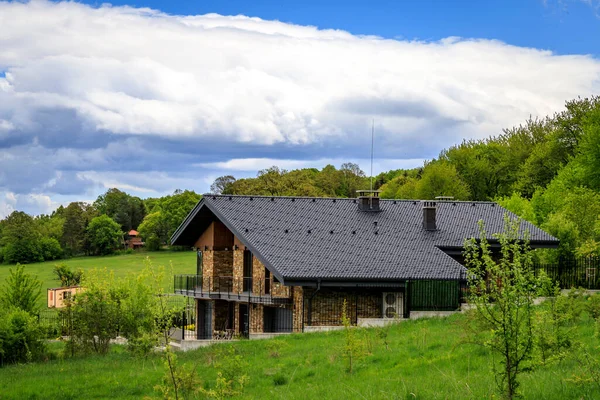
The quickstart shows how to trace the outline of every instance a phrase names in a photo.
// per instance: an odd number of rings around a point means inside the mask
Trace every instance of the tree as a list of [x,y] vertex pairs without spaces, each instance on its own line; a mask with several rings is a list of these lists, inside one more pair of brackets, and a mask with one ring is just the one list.
[[231,175],[226,175],[217,178],[210,187],[211,193],[216,194],[232,194],[232,184],[237,180]]
[[121,243],[123,237],[123,233],[120,228],[119,224],[106,215],[102,215],[92,219],[87,229],[87,235],[92,253],[99,255],[104,255],[111,254]]
[[54,269],[54,273],[60,282],[62,287],[66,287],[79,285],[83,277],[83,271],[84,270],[80,269],[76,271],[71,270],[71,268],[65,264],[61,264],[59,265],[55,265]]
[[144,239],[147,249],[153,251],[159,250],[161,245],[167,243],[169,239],[170,225],[161,211],[157,211],[146,215],[146,216],[138,229],[140,236]]
[[148,208],[150,212],[137,229],[148,244],[155,243],[155,247],[159,247],[162,243],[168,243],[170,237],[201,198],[201,196],[192,191],[187,190],[157,199],[151,199],[152,208]]
[[340,176],[339,181],[339,188],[336,194],[341,197],[350,197],[348,198],[356,197],[357,190],[366,189],[370,188],[368,179],[366,178],[364,173],[356,163],[343,163],[340,168],[339,172]]
[[468,200],[470,197],[469,188],[458,175],[455,167],[448,163],[444,162],[431,162],[425,166],[421,179],[418,181],[416,190],[419,199],[433,199],[438,196],[452,196],[458,200]]
[[65,208],[60,211],[61,216],[64,220],[62,239],[61,241],[67,255],[78,255],[83,253],[89,251],[89,245],[86,241],[86,229],[89,223],[97,214],[96,209],[87,203],[79,202],[72,202]]
[[585,133],[581,142],[581,154],[579,159],[584,169],[585,179],[589,186],[596,190],[600,190],[600,106],[596,109],[591,111],[583,121],[583,131]]
[[37,320],[37,318],[29,313],[18,308],[3,309],[0,309],[0,365],[11,363],[22,363],[41,359],[45,353],[46,349],[46,345],[43,336],[43,330]]
[[498,204],[512,212],[522,219],[530,222],[534,222],[536,221],[534,208],[530,201],[526,198],[520,196],[519,193],[515,192],[510,196],[500,197],[495,200]]
[[128,231],[132,229],[137,229],[146,214],[146,210],[143,202],[140,198],[132,196],[115,188],[111,188],[104,194],[99,196],[94,204],[100,214],[104,214],[108,216],[118,223],[123,231]]
[[10,263],[23,263],[43,261],[43,256],[40,244],[41,235],[32,217],[23,212],[17,211],[13,211],[3,222],[3,234],[0,244],[4,247],[3,251],[4,259]]
[[39,311],[40,304],[42,283],[37,277],[25,272],[24,266],[18,263],[15,268],[9,268],[9,275],[6,279],[1,291],[0,303],[3,308],[17,308],[33,315]]
[[496,355],[500,357],[500,368],[494,363],[493,368],[498,386],[505,398],[512,399],[518,396],[519,375],[533,367],[531,360],[534,345],[533,330],[533,301],[536,296],[536,280],[532,266],[532,254],[529,247],[527,236],[520,233],[520,222],[505,217],[505,226],[504,233],[495,235],[501,247],[500,254],[494,254],[488,241],[483,222],[480,221],[479,241],[473,238],[466,241],[464,255],[468,269],[469,287],[469,300],[475,307],[475,311],[479,320],[488,331],[490,337],[484,344]]

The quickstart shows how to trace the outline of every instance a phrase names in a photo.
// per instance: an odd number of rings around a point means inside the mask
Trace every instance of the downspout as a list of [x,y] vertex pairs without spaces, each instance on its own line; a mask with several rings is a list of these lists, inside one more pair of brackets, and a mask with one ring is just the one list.
[[313,299],[321,289],[321,279],[319,278],[317,282],[317,289],[311,296],[308,300],[309,309],[308,310],[308,318],[309,326],[313,325],[312,324],[312,301]]

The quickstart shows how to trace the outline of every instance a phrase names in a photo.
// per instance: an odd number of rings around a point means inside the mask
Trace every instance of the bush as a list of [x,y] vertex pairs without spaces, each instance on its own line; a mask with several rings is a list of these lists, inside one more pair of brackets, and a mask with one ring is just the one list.
[[63,257],[63,251],[58,241],[54,238],[43,238],[40,240],[40,244],[42,256],[45,261],[54,260],[58,259]]
[[135,251],[133,249],[129,248],[128,249],[118,250],[114,251],[113,255],[117,256],[124,255],[133,254]]
[[83,277],[83,269],[78,269],[77,271],[73,271],[68,265],[63,263],[55,265],[54,269],[54,273],[57,278],[61,283],[62,288],[63,287],[75,286],[79,285]]
[[146,248],[150,251],[159,251],[161,247],[161,241],[160,239],[157,235],[153,234],[146,239],[145,244]]
[[16,308],[0,311],[0,365],[7,363],[14,363],[40,360],[46,354],[46,347],[43,339],[44,333],[42,329],[35,318],[25,311]]
[[12,264],[21,263],[41,262],[44,261],[39,241],[31,240],[22,240],[9,243],[4,247],[4,258],[7,262]]
[[42,282],[37,277],[25,272],[25,266],[17,264],[15,268],[9,268],[9,274],[5,281],[4,285],[0,289],[1,296],[0,299],[0,305],[5,309],[18,308],[27,312],[33,315],[37,313],[39,309],[39,302],[41,295]]
[[588,297],[586,304],[586,309],[591,317],[597,320],[600,320],[600,294],[596,294]]

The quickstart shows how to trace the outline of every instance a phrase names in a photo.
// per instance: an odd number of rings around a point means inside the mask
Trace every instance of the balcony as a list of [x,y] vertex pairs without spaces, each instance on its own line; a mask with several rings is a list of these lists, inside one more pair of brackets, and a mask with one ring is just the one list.
[[274,282],[270,279],[257,279],[250,277],[235,277],[231,276],[211,277],[205,277],[198,275],[174,275],[174,289],[175,293],[181,294],[191,297],[202,299],[220,299],[234,301],[256,303],[271,305],[291,304],[292,301],[289,295],[285,296],[285,288],[279,284]]

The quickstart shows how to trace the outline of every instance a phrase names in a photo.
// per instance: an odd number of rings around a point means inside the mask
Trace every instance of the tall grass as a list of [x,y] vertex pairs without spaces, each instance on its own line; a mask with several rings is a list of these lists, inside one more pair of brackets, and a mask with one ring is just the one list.
[[[359,330],[357,335],[370,335],[370,353],[356,362],[352,375],[348,373],[343,357],[344,332],[297,334],[264,341],[244,341],[222,344],[181,354],[180,362],[195,366],[204,387],[212,387],[217,376],[219,357],[230,348],[242,356],[249,381],[241,398],[254,399],[467,399],[498,398],[494,378],[491,372],[491,356],[483,347],[465,343],[461,323],[463,314],[444,319],[407,321],[391,327],[387,336],[389,351],[374,330]],[[13,366],[0,369],[0,398],[22,399],[35,398],[102,398],[135,399],[157,395],[152,388],[163,378],[163,360],[156,354],[137,360],[120,347],[115,347],[109,355],[55,360],[42,363]],[[526,399],[600,399],[600,390],[592,383],[578,382],[579,365],[575,359],[569,358],[558,363],[543,367],[531,374],[523,374],[522,391]],[[589,347],[595,340],[593,322],[585,317],[577,324],[576,338]],[[61,344],[55,344],[56,351]]]

